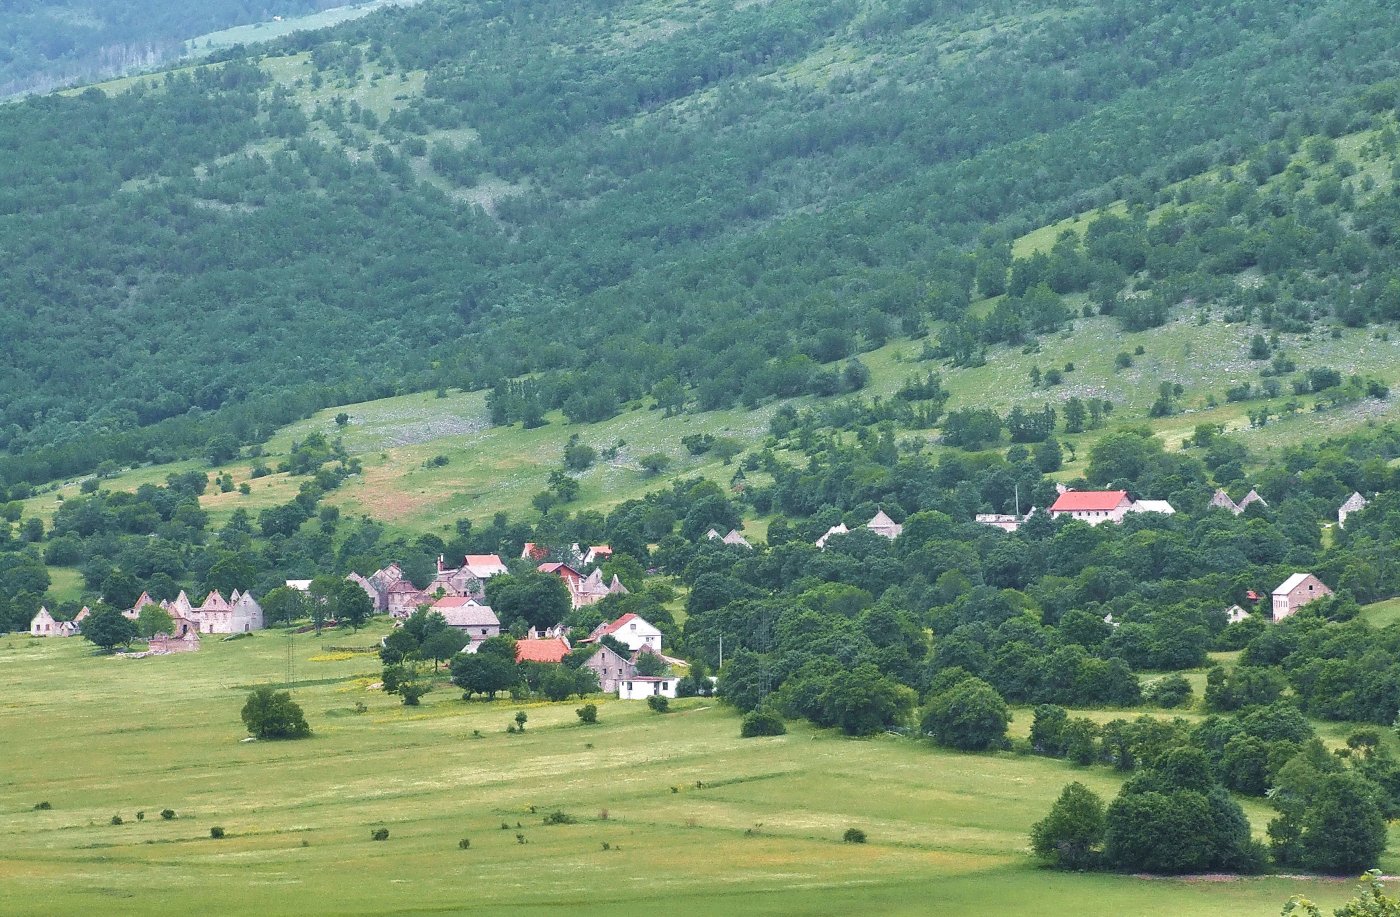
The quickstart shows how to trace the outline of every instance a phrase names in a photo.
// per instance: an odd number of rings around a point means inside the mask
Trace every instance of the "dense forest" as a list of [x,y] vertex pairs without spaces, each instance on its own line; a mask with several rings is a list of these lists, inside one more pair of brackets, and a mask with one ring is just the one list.
[[196,3],[156,0],[8,0],[0,18],[0,98],[154,67],[182,53],[184,41],[215,30],[268,19],[277,15],[297,15],[343,4],[336,0],[202,0]]
[[[1393,179],[1387,170],[1354,176],[1315,139],[1393,126],[1397,65],[1392,20],[1376,3],[1097,4],[863,2],[675,5],[574,0],[526,5],[440,0],[244,51],[122,94],[35,98],[0,110],[0,242],[10,267],[0,279],[0,481],[37,483],[99,467],[190,455],[217,435],[255,444],[284,422],[329,404],[448,385],[493,389],[493,418],[512,423],[558,407],[574,422],[598,421],[647,394],[675,409],[705,409],[831,389],[827,364],[903,335],[933,334],[934,353],[955,363],[1065,325],[1083,304],[1138,328],[1209,301],[1221,317],[1276,328],[1392,319]],[[1039,258],[1012,259],[1007,241],[1032,227],[1119,200],[1128,204]],[[377,110],[356,96],[408,75],[420,81]],[[969,317],[969,303],[1000,295],[991,315]],[[1393,149],[1393,130],[1368,153],[1379,165]],[[287,65],[309,55],[305,76],[285,77]],[[1229,286],[1244,271],[1263,282]]]

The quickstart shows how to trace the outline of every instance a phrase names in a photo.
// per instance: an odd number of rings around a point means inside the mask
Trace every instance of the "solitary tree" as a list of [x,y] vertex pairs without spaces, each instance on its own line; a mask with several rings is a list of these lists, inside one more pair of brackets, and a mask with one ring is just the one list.
[[289,692],[276,690],[269,686],[261,686],[254,689],[249,695],[242,710],[241,716],[250,734],[260,739],[291,739],[308,737],[311,733],[301,708],[293,701]]

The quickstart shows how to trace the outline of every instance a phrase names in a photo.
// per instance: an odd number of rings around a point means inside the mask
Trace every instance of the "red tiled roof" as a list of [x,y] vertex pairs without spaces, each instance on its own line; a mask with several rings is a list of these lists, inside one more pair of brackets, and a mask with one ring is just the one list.
[[474,601],[471,596],[444,596],[433,603],[432,607],[436,609],[462,607]]
[[626,613],[614,621],[602,627],[601,631],[594,631],[597,638],[614,633],[628,623],[639,618],[633,613]]
[[571,649],[568,643],[561,638],[551,638],[547,639],[526,639],[518,640],[516,644],[516,656],[517,662],[561,663]]
[[1050,512],[1101,511],[1109,511],[1118,507],[1127,496],[1127,492],[1122,490],[1113,491],[1068,491],[1060,495],[1050,508]]
[[539,572],[546,573],[556,573],[561,576],[571,575],[577,578],[583,578],[581,574],[568,565],[563,563],[543,563],[537,568]]

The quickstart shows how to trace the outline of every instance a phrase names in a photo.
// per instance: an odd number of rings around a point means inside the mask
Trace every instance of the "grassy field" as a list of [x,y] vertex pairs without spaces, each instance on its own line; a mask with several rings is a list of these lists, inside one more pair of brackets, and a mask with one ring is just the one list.
[[1374,627],[1381,628],[1400,622],[1400,598],[1393,598],[1362,607],[1361,618]]
[[[326,645],[372,645],[376,631],[295,638],[296,695],[317,735],[295,743],[244,743],[238,713],[247,685],[285,679],[288,639],[272,631],[234,642],[207,641],[196,655],[141,659],[94,658],[85,642],[10,637],[0,641],[0,729],[5,737],[0,783],[0,914],[187,914],[214,900],[229,913],[314,914],[536,913],[563,907],[570,913],[767,914],[1276,914],[1289,893],[1304,892],[1333,905],[1350,891],[1347,882],[1292,877],[1217,881],[1051,873],[1037,868],[1024,849],[1027,830],[1071,778],[1111,795],[1118,780],[1110,771],[1033,758],[959,755],[893,736],[855,742],[799,725],[784,738],[739,740],[736,715],[711,701],[694,698],[664,717],[639,704],[601,699],[598,726],[582,727],[568,704],[462,703],[451,690],[436,690],[414,711],[373,689],[374,658],[326,652]],[[840,836],[849,825],[868,831],[868,845],[843,845]],[[518,708],[530,716],[523,736],[504,732]],[[578,823],[545,827],[542,816],[559,809]],[[371,829],[389,828],[389,841],[372,842]],[[179,814],[172,822],[157,815],[168,806]],[[1258,832],[1264,810],[1249,808]]]
[[239,44],[248,44],[280,37],[298,31],[325,28],[358,18],[387,7],[414,5],[423,0],[368,0],[368,2],[352,3],[306,15],[244,25],[202,35],[186,42],[187,53],[195,53],[224,49]]

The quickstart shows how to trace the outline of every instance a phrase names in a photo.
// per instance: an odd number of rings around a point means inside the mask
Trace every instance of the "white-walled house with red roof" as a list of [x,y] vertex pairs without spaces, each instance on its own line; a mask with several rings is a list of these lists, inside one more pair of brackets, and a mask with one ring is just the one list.
[[636,614],[626,613],[614,621],[601,624],[581,643],[596,642],[604,636],[612,636],[631,650],[635,651],[645,646],[660,653],[662,646],[663,635],[660,630]]
[[1092,525],[1110,522],[1119,523],[1131,509],[1133,502],[1125,490],[1101,491],[1083,491],[1067,490],[1059,496],[1049,510],[1052,519],[1067,517],[1080,520]]

